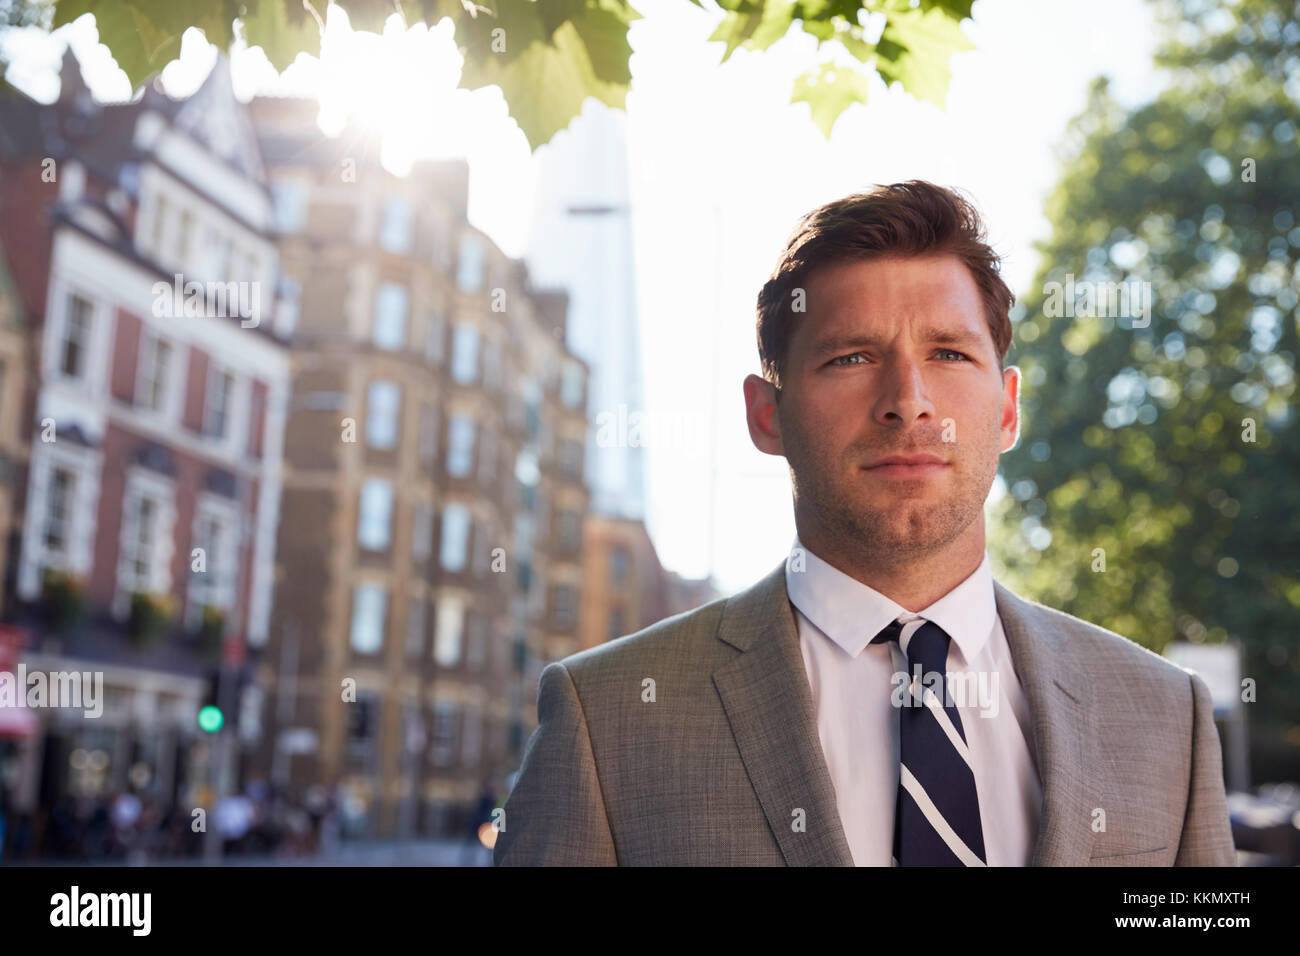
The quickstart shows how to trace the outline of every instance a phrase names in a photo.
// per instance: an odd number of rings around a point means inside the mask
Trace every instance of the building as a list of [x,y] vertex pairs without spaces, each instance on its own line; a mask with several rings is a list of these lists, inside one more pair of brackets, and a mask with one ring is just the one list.
[[[286,330],[274,321],[278,254],[270,230],[272,208],[257,144],[223,58],[194,96],[174,100],[152,85],[134,103],[102,104],[93,100],[69,51],[57,102],[43,105],[16,91],[0,100],[0,238],[22,311],[33,319],[26,348],[31,359],[19,397],[5,375],[0,430],[18,407],[24,451],[5,458],[18,463],[12,493],[22,519],[18,543],[10,551],[5,617],[28,634],[22,661],[29,671],[103,674],[102,716],[55,708],[40,711],[41,731],[21,746],[14,809],[19,813],[44,812],[73,799],[99,800],[124,789],[184,809],[209,799],[215,779],[195,716],[224,646],[229,661],[264,643],[269,632],[284,420],[290,386]],[[13,354],[12,331],[4,331],[0,350]],[[252,720],[241,727],[246,742],[259,733]]]
[[0,615],[5,611],[14,582],[4,580],[4,574],[17,565],[9,559],[20,547],[20,525],[15,491],[26,468],[28,446],[27,423],[29,417],[25,405],[27,371],[34,364],[31,349],[30,321],[13,281],[4,250],[0,246],[0,580],[5,583],[0,589]]
[[709,581],[686,579],[662,567],[644,523],[639,520],[591,514],[584,527],[583,562],[584,567],[580,635],[581,649],[587,649],[635,632],[673,615],[695,608],[720,596]]
[[397,177],[379,166],[377,145],[352,131],[328,139],[316,125],[318,105],[311,101],[260,97],[249,104],[273,185],[285,301],[297,301],[274,621],[261,681],[272,690],[259,768],[294,793],[319,783],[340,791],[348,833],[373,836],[460,835],[486,783],[500,791],[535,720],[536,680],[544,664],[576,649],[582,526],[589,496],[581,477],[588,367],[564,348],[566,295],[530,287],[527,272],[467,222],[468,168],[464,162],[417,163],[409,176]]
[[637,442],[599,443],[600,424],[644,412],[641,369],[642,355],[636,300],[634,258],[624,113],[592,100],[570,126],[537,152],[539,178],[526,260],[530,271],[540,282],[569,289],[572,299],[566,336],[569,348],[592,367],[587,413],[594,424],[586,439],[586,478],[592,489],[593,512],[638,520],[646,516],[645,448]]

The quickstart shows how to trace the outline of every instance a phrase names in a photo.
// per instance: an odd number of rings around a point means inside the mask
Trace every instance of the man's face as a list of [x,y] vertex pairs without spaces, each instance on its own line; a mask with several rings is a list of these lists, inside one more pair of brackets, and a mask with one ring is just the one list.
[[[806,284],[806,312],[799,316],[789,347],[780,404],[773,404],[773,386],[752,375],[745,383],[751,436],[760,450],[785,456],[791,467],[800,532],[838,550],[882,552],[894,559],[940,552],[965,532],[983,537],[983,505],[996,472],[999,453],[1015,445],[1018,432],[1018,369],[1001,369],[977,287],[968,269],[956,257],[945,255],[842,263],[817,269]],[[890,456],[905,456],[913,460],[889,463]]]

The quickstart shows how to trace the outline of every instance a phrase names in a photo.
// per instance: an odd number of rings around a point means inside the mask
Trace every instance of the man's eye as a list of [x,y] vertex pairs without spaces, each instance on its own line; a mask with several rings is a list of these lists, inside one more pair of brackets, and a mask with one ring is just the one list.
[[950,349],[940,349],[939,352],[945,354],[956,357],[961,360],[965,360],[969,361],[969,358],[963,353]]
[[840,365],[861,364],[857,362],[842,361],[848,359],[862,358],[862,352],[837,357],[831,360],[831,365]]

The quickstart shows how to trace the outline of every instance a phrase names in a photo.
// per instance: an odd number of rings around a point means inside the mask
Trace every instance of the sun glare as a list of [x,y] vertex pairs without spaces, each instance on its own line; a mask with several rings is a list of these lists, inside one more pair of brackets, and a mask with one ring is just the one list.
[[330,6],[321,53],[317,94],[321,103],[320,125],[329,134],[337,133],[350,121],[364,131],[382,138],[385,165],[401,173],[415,158],[427,155],[454,155],[463,150],[467,139],[482,131],[482,125],[496,118],[463,109],[464,90],[456,94],[462,60],[453,40],[452,22],[446,19],[431,27],[418,23],[408,27],[396,13],[386,21],[382,34],[353,31],[339,5]]

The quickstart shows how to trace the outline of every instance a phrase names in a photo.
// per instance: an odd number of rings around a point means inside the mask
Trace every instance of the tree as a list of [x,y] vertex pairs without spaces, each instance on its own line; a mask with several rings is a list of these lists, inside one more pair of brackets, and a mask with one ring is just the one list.
[[[1295,640],[1300,613],[1300,442],[1294,408],[1300,262],[1300,175],[1297,100],[1300,96],[1300,32],[1294,0],[1243,0],[1232,7],[1184,0],[1161,5],[1167,38],[1158,59],[1173,81],[1153,102],[1127,113],[1113,100],[1104,81],[1095,82],[1087,109],[1072,123],[1061,180],[1046,208],[1054,226],[1035,285],[1016,307],[1012,360],[1025,372],[1021,451],[1003,459],[1009,490],[991,526],[1010,530],[994,540],[1007,576],[1037,598],[1160,650],[1172,639],[1211,643],[1240,639],[1245,651],[1244,675],[1257,681],[1258,703],[1250,708],[1258,766],[1293,779],[1300,768],[1300,651]],[[1152,295],[1149,319],[1132,297],[1128,316],[1058,314],[1070,299],[1059,292],[1072,276],[1076,296],[1090,283],[1145,283]]]
[[[542,145],[578,115],[588,95],[621,109],[630,84],[628,28],[641,15],[625,0],[395,0],[0,0],[0,22],[38,23],[51,29],[88,13],[94,14],[100,37],[136,88],[179,54],[182,32],[193,26],[220,48],[228,48],[239,33],[250,46],[261,47],[277,70],[284,70],[300,52],[318,55],[326,5],[338,2],[354,29],[379,32],[388,17],[398,12],[408,24],[452,18],[464,64],[461,81],[469,89],[496,84],[533,150]],[[818,39],[819,60],[795,81],[791,102],[809,102],[813,120],[828,138],[839,115],[851,104],[867,100],[867,71],[943,108],[950,80],[949,57],[972,46],[958,26],[971,12],[972,0],[876,0],[718,0],[725,14],[709,40],[725,42],[724,61],[739,47],[764,51],[797,25]]]

